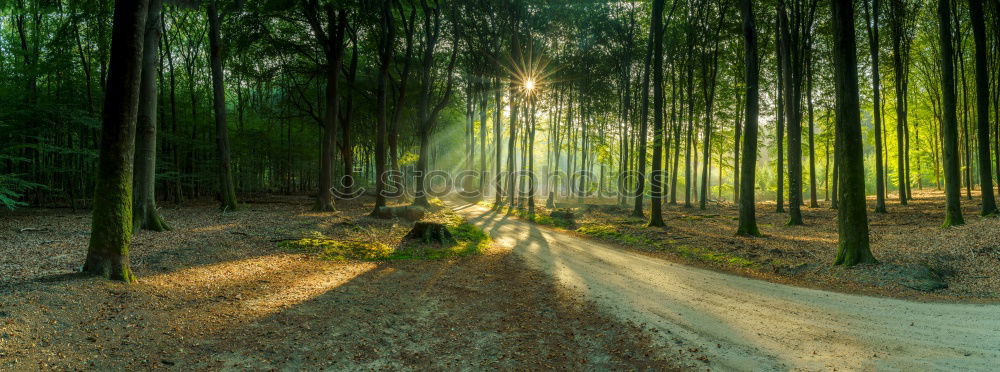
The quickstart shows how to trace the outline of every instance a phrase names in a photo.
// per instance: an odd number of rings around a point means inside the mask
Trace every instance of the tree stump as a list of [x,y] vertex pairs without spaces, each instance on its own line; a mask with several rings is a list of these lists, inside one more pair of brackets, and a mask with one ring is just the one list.
[[429,222],[416,222],[412,230],[405,236],[404,240],[415,240],[427,244],[453,245],[458,243],[444,224]]
[[550,212],[550,216],[554,218],[560,218],[572,221],[575,217],[573,210],[568,208],[561,209],[557,209]]
[[416,206],[401,206],[399,207],[379,207],[375,214],[375,217],[383,219],[388,219],[397,217],[412,221],[418,221],[425,217],[426,211],[424,208]]

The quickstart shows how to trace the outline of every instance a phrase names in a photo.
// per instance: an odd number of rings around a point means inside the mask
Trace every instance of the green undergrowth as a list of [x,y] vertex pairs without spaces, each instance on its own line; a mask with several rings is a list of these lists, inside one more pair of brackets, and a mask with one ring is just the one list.
[[542,213],[529,213],[527,210],[519,209],[513,213],[519,218],[540,225],[548,226],[567,229],[572,229],[575,225],[574,221],[564,218],[558,217],[554,217],[548,214]]
[[278,243],[281,248],[294,252],[313,254],[322,259],[336,261],[376,261],[409,260],[417,259],[430,260],[469,256],[482,253],[489,247],[491,240],[487,234],[475,226],[455,215],[450,215],[446,226],[457,243],[452,245],[426,244],[415,242],[404,241],[394,248],[381,242],[369,241],[343,240],[329,237],[320,232],[311,232],[307,237]]
[[756,262],[734,255],[724,252],[718,252],[703,248],[686,245],[676,245],[672,247],[673,251],[686,258],[698,260],[706,262],[723,264],[740,267],[755,267],[759,265]]
[[614,226],[606,224],[596,224],[594,225],[588,225],[578,228],[576,231],[585,235],[592,236],[598,238],[610,240],[632,246],[638,245],[647,246],[655,243],[653,240],[647,237],[620,232]]
[[635,248],[674,252],[682,257],[714,264],[720,264],[729,266],[749,268],[760,266],[757,262],[725,252],[721,252],[706,248],[682,244],[677,244],[676,240],[670,239],[658,240],[629,231],[621,231],[612,224],[588,224],[575,230],[584,235],[629,246]]

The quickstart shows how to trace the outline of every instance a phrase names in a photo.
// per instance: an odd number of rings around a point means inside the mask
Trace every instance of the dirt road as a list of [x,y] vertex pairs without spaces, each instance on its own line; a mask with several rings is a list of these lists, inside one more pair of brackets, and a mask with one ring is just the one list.
[[707,359],[709,368],[721,370],[929,370],[991,370],[1000,362],[1000,306],[926,303],[834,293],[770,283],[687,266],[645,256],[528,223],[474,204],[451,204],[458,213],[490,234],[496,243],[512,247],[529,262],[614,316],[644,324],[664,348],[699,350]]

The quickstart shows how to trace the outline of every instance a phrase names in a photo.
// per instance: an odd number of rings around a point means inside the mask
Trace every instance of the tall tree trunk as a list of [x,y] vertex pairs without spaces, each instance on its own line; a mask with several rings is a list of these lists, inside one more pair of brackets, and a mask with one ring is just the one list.
[[[502,127],[501,123],[502,115],[502,106],[503,89],[498,76],[494,82],[495,115],[494,124],[495,159],[495,165],[494,169],[496,174],[494,178],[495,188],[495,197],[494,206],[499,209],[503,200],[502,170],[501,166],[502,160]],[[572,110],[569,114],[572,115]]]
[[149,0],[148,13],[145,26],[143,54],[135,145],[134,182],[134,230],[143,229],[154,231],[170,230],[159,214],[156,207],[155,184],[157,145],[157,71],[161,25],[162,0]]
[[[656,36],[655,31],[651,26],[650,32],[650,36],[644,65],[641,97],[642,101],[640,105],[640,126],[638,136],[638,142],[637,174],[634,204],[632,215],[636,217],[644,217],[643,210],[643,197],[645,185],[646,154],[648,130],[649,93],[651,60],[653,56],[653,43]],[[656,63],[663,63],[659,61]]]
[[987,67],[987,47],[984,14],[982,0],[968,0],[970,9],[971,21],[976,49],[975,53],[976,83],[977,127],[979,173],[981,185],[982,203],[981,215],[991,215],[997,213],[997,206],[994,198],[990,151],[989,100],[989,79]]
[[[713,37],[716,40],[710,57],[706,56],[707,58],[711,58],[711,62],[706,61],[703,71],[703,85],[705,108],[705,121],[703,145],[703,159],[702,164],[703,168],[701,176],[701,190],[699,204],[699,208],[703,210],[706,209],[707,201],[710,195],[710,178],[711,148],[713,109],[716,81],[718,69],[718,62],[719,48],[718,44],[719,36],[717,32]],[[719,20],[716,30],[722,30],[722,23],[726,12],[724,7],[720,14]],[[720,167],[719,171],[721,175],[722,170]]]
[[[375,203],[372,216],[385,216],[379,213],[380,208],[386,206],[386,184],[388,177],[386,164],[388,155],[386,140],[388,120],[387,105],[387,88],[389,76],[389,68],[392,63],[393,49],[393,43],[395,36],[395,30],[394,19],[390,11],[391,0],[382,0],[381,8],[380,37],[378,46],[380,59],[379,72],[376,87],[376,110],[377,122],[375,144],[375,164],[376,168],[375,181],[376,185],[375,196]],[[352,65],[356,65],[356,56],[352,58]],[[355,48],[355,56],[358,54]]]
[[968,90],[966,78],[965,61],[963,49],[964,44],[962,38],[963,31],[960,23],[960,19],[957,8],[955,3],[948,6],[952,7],[952,15],[955,22],[955,43],[954,58],[958,63],[958,75],[961,79],[962,99],[962,118],[961,127],[962,133],[959,138],[963,141],[960,164],[965,166],[960,168],[963,175],[967,198],[972,201],[972,196],[971,191],[973,182],[972,175],[972,171],[973,165],[970,148],[970,134],[968,124]]
[[[676,83],[676,68],[671,68],[671,123],[673,121],[674,153],[670,186],[670,199],[669,204],[673,205],[677,204],[676,192],[679,175],[680,146],[681,142],[681,120],[677,120],[676,109],[676,103],[683,100],[683,96],[678,99],[678,95],[683,95],[683,89],[679,89]],[[683,105],[680,112],[683,116]]]
[[231,166],[226,110],[224,80],[222,64],[222,47],[220,33],[220,19],[215,1],[211,1],[208,6],[210,53],[210,59],[212,75],[216,129],[217,157],[219,178],[219,196],[222,210],[233,210],[237,208],[237,204]]
[[663,89],[663,16],[664,0],[654,0],[653,4],[651,28],[653,35],[653,52],[652,59],[654,102],[654,130],[651,188],[651,209],[649,226],[665,226],[661,210],[663,193],[662,172],[663,119],[663,104],[664,100]]
[[757,155],[757,146],[759,103],[759,68],[757,36],[753,6],[753,0],[739,0],[739,9],[742,19],[742,24],[744,51],[745,111],[745,124],[743,140],[743,160],[741,164],[741,178],[739,198],[739,224],[736,234],[746,236],[760,236],[755,217],[755,175]]
[[357,73],[358,61],[358,46],[357,35],[351,36],[352,42],[352,55],[346,77],[349,91],[344,96],[344,109],[339,111],[344,112],[340,119],[341,139],[342,144],[340,146],[344,177],[341,183],[342,191],[343,195],[352,195],[355,182],[355,170],[354,147],[352,139],[352,128],[353,100]]
[[961,195],[961,179],[958,154],[958,126],[956,113],[957,107],[957,102],[955,86],[955,68],[949,0],[938,0],[939,31],[942,72],[941,81],[943,120],[942,124],[943,140],[943,150],[946,197],[946,211],[944,223],[945,227],[960,225],[964,224],[960,203]]
[[519,110],[519,103],[517,97],[517,92],[511,82],[510,91],[510,103],[509,101],[511,115],[509,127],[508,144],[506,184],[507,192],[508,214],[516,208],[515,203],[516,178],[515,159],[516,154],[515,150],[516,138],[516,133]]
[[819,208],[817,197],[817,189],[815,157],[815,137],[813,87],[813,73],[812,52],[810,47],[806,52],[806,98],[808,114],[808,132],[810,187],[810,208]]
[[102,118],[102,135],[98,161],[98,170],[92,214],[92,230],[83,271],[111,279],[133,282],[135,278],[130,268],[128,254],[133,229],[132,212],[132,166],[136,120],[138,107],[145,25],[149,2],[145,0],[124,1],[120,0],[115,3],[112,37],[112,56]]
[[[742,136],[745,108],[744,97],[737,93],[736,105],[737,109],[736,120],[734,124],[734,133],[733,154],[734,158],[733,165],[733,203],[740,203],[740,177],[741,171],[740,162],[741,140]],[[755,28],[753,31],[756,32]]]
[[[793,35],[788,28],[796,26],[790,25],[783,0],[779,0],[779,21],[780,35],[779,50],[782,54],[781,59],[783,83],[782,90],[784,97],[784,113],[788,133],[788,189],[789,219],[786,225],[803,225],[801,212],[802,196],[801,115],[799,94],[800,80],[800,65],[797,51],[799,47],[798,29]],[[796,21],[800,21],[798,12],[796,14]]]
[[[883,166],[883,140],[880,75],[879,64],[879,38],[878,31],[879,15],[881,7],[878,0],[872,0],[871,10],[869,10],[869,2],[865,0],[864,5],[866,26],[868,33],[870,57],[872,64],[873,107],[875,143],[876,183],[876,213],[886,213],[885,198],[885,184]],[[901,204],[905,204],[905,186],[901,181],[899,185]],[[903,172],[902,163],[900,163],[900,172]]]
[[834,53],[834,78],[836,98],[836,120],[838,156],[839,160],[840,196],[838,214],[838,224],[839,240],[835,265],[852,266],[858,264],[877,262],[870,250],[865,191],[863,142],[861,132],[857,66],[854,8],[852,0],[832,0],[833,48],[840,53]]
[[481,90],[479,95],[480,101],[479,109],[480,119],[480,129],[479,133],[480,139],[480,160],[479,183],[478,191],[480,200],[484,199],[487,193],[486,186],[486,180],[488,176],[487,165],[486,139],[487,133],[487,85],[486,81],[480,83]]
[[894,76],[896,95],[896,118],[897,162],[897,179],[899,187],[899,196],[900,204],[905,205],[910,197],[905,186],[909,183],[904,162],[906,152],[904,148],[904,133],[908,120],[907,116],[906,77],[906,69],[904,65],[904,53],[909,53],[903,50],[903,24],[907,11],[902,0],[890,0],[891,23]]
[[[784,64],[783,60],[786,53],[782,52],[776,42],[777,52],[777,70],[776,77],[777,85],[775,142],[776,140],[776,175],[777,179],[776,190],[776,213],[784,213],[784,170],[784,142],[785,120],[784,107],[786,103],[784,101],[784,85],[789,84],[784,77]],[[782,40],[780,25],[776,30],[776,36],[777,40]]]

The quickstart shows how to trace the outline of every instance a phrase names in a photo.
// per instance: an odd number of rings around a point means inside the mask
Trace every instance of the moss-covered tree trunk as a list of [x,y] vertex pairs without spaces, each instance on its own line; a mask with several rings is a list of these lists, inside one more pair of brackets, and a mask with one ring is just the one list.
[[961,180],[958,153],[958,123],[956,113],[957,102],[955,86],[954,51],[952,41],[952,34],[949,0],[938,0],[939,38],[941,53],[942,77],[942,110],[943,156],[946,199],[946,211],[944,223],[945,227],[964,224],[960,203],[961,193]]
[[663,82],[663,16],[664,0],[654,0],[653,5],[651,27],[653,38],[652,68],[654,85],[653,89],[654,95],[654,138],[653,143],[651,189],[651,209],[649,226],[665,226],[661,210],[663,191],[662,151],[663,137],[663,104],[664,100],[663,87],[659,82]]
[[864,164],[864,147],[861,132],[856,49],[856,37],[854,27],[854,6],[852,0],[832,0],[832,17],[834,50],[840,51],[834,54],[834,71],[837,143],[840,171],[838,222],[839,242],[835,264],[849,266],[861,263],[873,263],[877,262],[870,250],[865,191]]
[[156,210],[155,185],[157,138],[157,64],[159,56],[159,44],[161,32],[161,22],[162,0],[150,0],[144,34],[144,42],[142,66],[135,146],[134,189],[134,209],[133,218],[135,230],[144,229],[155,231],[164,231],[170,229]]
[[975,60],[976,76],[975,81],[976,87],[978,158],[982,197],[981,215],[990,215],[998,213],[993,191],[992,172],[990,152],[989,99],[989,72],[987,68],[987,48],[985,22],[983,12],[982,0],[968,0],[970,9],[971,22],[976,49],[975,54]]
[[212,75],[216,133],[216,143],[219,180],[219,196],[222,210],[233,210],[237,208],[237,204],[235,192],[235,186],[232,174],[225,99],[225,89],[222,62],[222,43],[220,33],[220,18],[215,1],[211,1],[208,6],[210,57]]
[[144,32],[149,0],[118,0],[115,4],[109,76],[106,87],[102,123],[97,180],[93,207],[92,230],[83,271],[112,279],[133,282],[134,278],[129,265],[128,252],[132,234],[132,167],[136,119],[138,106]]
[[752,0],[740,0],[739,9],[742,19],[742,24],[744,47],[745,109],[745,123],[743,131],[743,161],[741,167],[739,201],[740,211],[737,235],[752,236],[760,236],[755,217],[755,175],[757,155],[757,146],[759,103],[759,66],[757,36]]

